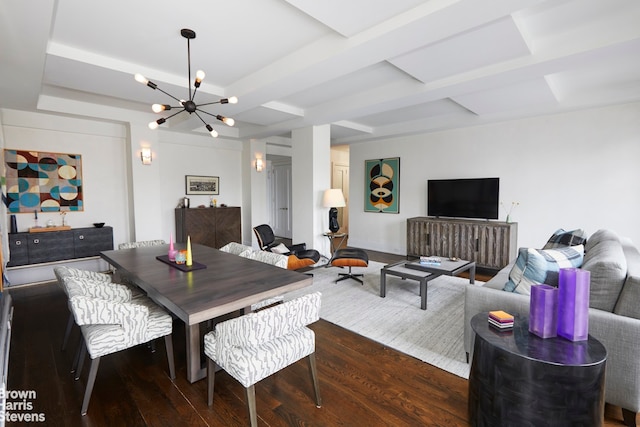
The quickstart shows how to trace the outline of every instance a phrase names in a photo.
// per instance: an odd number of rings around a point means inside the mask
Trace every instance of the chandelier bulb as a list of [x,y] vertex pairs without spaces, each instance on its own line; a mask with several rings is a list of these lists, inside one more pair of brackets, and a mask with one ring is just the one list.
[[238,100],[239,99],[235,96],[231,96],[233,97],[228,98],[228,103],[235,104],[237,104]]
[[233,118],[224,117],[222,121],[229,126],[234,126],[235,122]]
[[166,110],[170,110],[172,108],[168,105],[164,104],[153,104],[152,107],[152,111],[156,112],[154,113],[159,113]]
[[153,121],[148,124],[149,129],[154,130],[156,130],[158,127],[158,123],[155,121]]
[[140,73],[136,73],[134,77],[137,82],[138,80],[138,82],[146,85],[149,81],[148,79],[141,74]]
[[209,132],[211,136],[215,138],[216,137],[218,136],[218,132],[214,129],[213,129],[211,125],[207,124],[206,123],[206,128]]

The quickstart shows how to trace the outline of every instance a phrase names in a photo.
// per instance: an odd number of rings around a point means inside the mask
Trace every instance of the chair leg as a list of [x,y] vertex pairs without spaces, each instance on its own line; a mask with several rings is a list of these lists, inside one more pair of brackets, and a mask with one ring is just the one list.
[[77,369],[81,354],[83,346],[84,346],[83,338],[84,337],[80,336],[79,344],[78,344],[74,357],[71,370],[70,372],[73,374],[77,371]]
[[61,351],[65,351],[72,328],[75,321],[73,314],[73,313],[70,312],[64,336],[63,341],[61,348]]
[[87,349],[85,344],[83,340],[80,345],[81,345],[81,348],[78,361],[74,379],[77,380],[79,379],[82,372],[83,367],[85,358],[86,358]]
[[309,369],[315,393],[316,401],[316,405],[319,409],[322,405],[322,402],[320,394],[319,386],[319,382],[317,376],[317,370],[316,365],[315,352],[308,355]]
[[174,358],[172,338],[172,334],[169,334],[164,337],[165,341],[166,353],[168,361],[170,378],[173,380],[175,379],[175,369]]
[[255,384],[246,388],[246,393],[248,409],[251,427],[257,427],[257,413],[255,395]]
[[89,374],[87,379],[87,383],[84,397],[81,412],[82,416],[86,415],[89,403],[94,385],[100,361],[100,357],[92,360]]
[[215,362],[211,359],[207,357],[207,398],[208,406],[212,406],[213,400],[214,391],[215,375],[215,367],[216,369]]

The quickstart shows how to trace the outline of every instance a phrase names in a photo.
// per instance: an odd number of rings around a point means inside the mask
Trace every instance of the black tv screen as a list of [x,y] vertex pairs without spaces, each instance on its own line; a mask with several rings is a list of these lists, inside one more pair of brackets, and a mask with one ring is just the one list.
[[428,204],[427,208],[429,216],[440,217],[498,219],[499,201],[499,178],[476,178],[472,179],[441,179],[428,181]]

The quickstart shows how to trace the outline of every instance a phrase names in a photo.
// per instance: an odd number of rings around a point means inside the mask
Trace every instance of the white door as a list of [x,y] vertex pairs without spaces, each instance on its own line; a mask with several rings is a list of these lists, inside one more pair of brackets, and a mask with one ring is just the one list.
[[342,208],[338,208],[338,223],[340,226],[340,232],[348,233],[349,227],[348,221],[349,213],[349,165],[333,164],[332,171],[332,188],[341,188],[346,202],[346,206]]
[[292,171],[291,164],[273,164],[273,181],[272,179],[274,201],[273,206],[273,222],[272,227],[276,236],[287,238],[292,238],[292,211],[291,207],[292,193],[291,177]]

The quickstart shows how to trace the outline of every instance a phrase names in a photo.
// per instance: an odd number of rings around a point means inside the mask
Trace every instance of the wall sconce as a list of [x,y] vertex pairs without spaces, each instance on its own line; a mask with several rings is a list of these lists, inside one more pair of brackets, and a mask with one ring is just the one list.
[[152,156],[151,149],[149,148],[142,148],[140,156],[141,156],[141,160],[143,165],[150,165],[152,162]]
[[257,172],[262,172],[264,166],[262,158],[256,158],[255,163],[255,167]]

